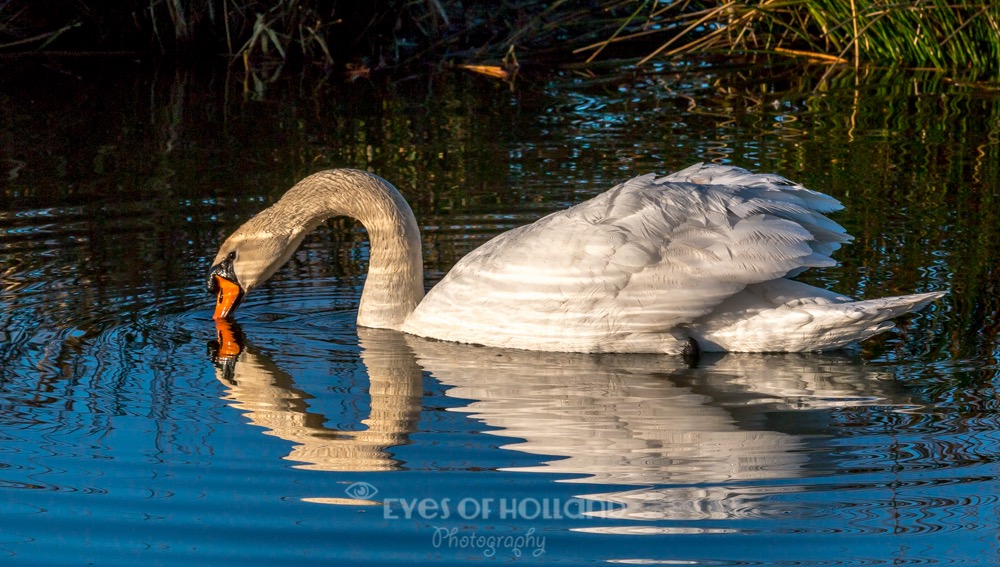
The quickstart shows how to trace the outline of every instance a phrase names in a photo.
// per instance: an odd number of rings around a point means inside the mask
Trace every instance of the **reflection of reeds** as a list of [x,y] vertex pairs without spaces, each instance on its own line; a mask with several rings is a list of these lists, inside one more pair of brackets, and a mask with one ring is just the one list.
[[459,0],[273,0],[130,0],[118,12],[96,9],[95,0],[78,0],[57,13],[44,13],[40,3],[23,0],[0,2],[0,49],[34,49],[58,39],[62,49],[155,49],[165,52],[229,53],[252,68],[265,62],[305,61],[329,65],[361,61],[367,66],[394,65],[406,62],[450,60],[478,64],[515,52],[524,60],[564,63],[610,57],[645,61],[695,52],[760,52],[809,57],[826,61],[950,69],[972,69],[986,75],[1000,73],[1000,4],[992,0],[916,0],[904,2],[869,0],[581,0],[516,0],[490,7]]

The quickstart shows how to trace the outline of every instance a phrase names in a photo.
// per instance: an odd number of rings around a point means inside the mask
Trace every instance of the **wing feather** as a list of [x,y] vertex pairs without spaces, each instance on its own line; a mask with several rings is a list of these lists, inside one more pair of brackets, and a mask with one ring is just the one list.
[[752,284],[780,278],[811,267],[835,264],[829,255],[850,239],[842,227],[821,214],[840,209],[838,201],[774,175],[756,175],[735,167],[698,165],[665,177],[646,175],[631,179],[590,200],[498,236],[463,258],[428,294],[404,325],[404,331],[428,337],[506,347],[580,351],[623,350],[658,352],[678,349],[674,328],[711,312],[721,302]]

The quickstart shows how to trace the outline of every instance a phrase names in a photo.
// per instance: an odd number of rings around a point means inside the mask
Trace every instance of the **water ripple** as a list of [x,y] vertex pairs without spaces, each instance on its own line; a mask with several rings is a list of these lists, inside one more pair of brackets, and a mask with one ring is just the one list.
[[[178,69],[128,83],[101,66],[100,81],[77,77],[59,87],[53,73],[30,100],[19,94],[23,81],[3,81],[0,105],[13,119],[17,176],[1,189],[0,247],[0,552],[20,561],[51,564],[450,563],[485,558],[482,549],[434,546],[438,527],[489,536],[533,533],[547,538],[542,562],[684,565],[862,565],[996,562],[1000,486],[995,258],[996,100],[946,89],[928,96],[909,96],[911,84],[850,73],[813,88],[809,67],[779,76],[772,68],[745,67],[726,79],[727,63],[662,65],[627,76],[556,77],[548,86],[521,84],[511,96],[478,83],[399,81],[386,96],[375,81],[339,86],[316,97],[276,78],[273,102],[222,96]],[[924,289],[953,289],[950,299],[851,354],[702,358],[697,368],[659,357],[536,355],[373,336],[353,323],[370,251],[363,228],[334,220],[319,228],[272,281],[250,294],[238,315],[246,337],[240,355],[220,360],[203,277],[220,239],[304,174],[326,166],[370,167],[404,186],[423,225],[427,272],[433,283],[466,252],[494,235],[580,201],[634,174],[669,171],[705,159],[782,173],[840,198],[849,207],[835,218],[859,237],[828,271],[801,277],[847,294],[872,296]],[[441,502],[445,499],[585,500],[595,511],[582,517],[392,518],[376,502]],[[379,493],[361,503],[344,491],[359,482]],[[78,96],[122,112],[82,113]],[[789,94],[780,81],[804,85]]]

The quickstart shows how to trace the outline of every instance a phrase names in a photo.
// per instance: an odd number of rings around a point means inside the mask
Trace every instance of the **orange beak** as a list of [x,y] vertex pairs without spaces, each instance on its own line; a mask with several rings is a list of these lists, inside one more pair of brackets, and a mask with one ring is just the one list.
[[244,292],[239,285],[223,277],[216,275],[214,277],[218,291],[216,308],[212,319],[218,320],[227,318],[236,307],[242,298]]

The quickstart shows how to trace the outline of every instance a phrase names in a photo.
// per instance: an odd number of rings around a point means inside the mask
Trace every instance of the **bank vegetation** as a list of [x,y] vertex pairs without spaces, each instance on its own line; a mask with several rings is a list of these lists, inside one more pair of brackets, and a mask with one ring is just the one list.
[[57,54],[61,55],[132,54],[197,58],[224,56],[248,68],[279,64],[319,66],[334,71],[352,69],[358,72],[422,65],[564,66],[612,62],[623,65],[645,65],[700,53],[802,57],[844,65],[925,68],[962,72],[992,79],[1000,75],[1000,3],[995,0],[599,0],[502,0],[491,2],[449,0],[121,0],[113,10],[99,0],[76,0],[60,3],[58,11],[38,0],[0,0],[0,55]]

